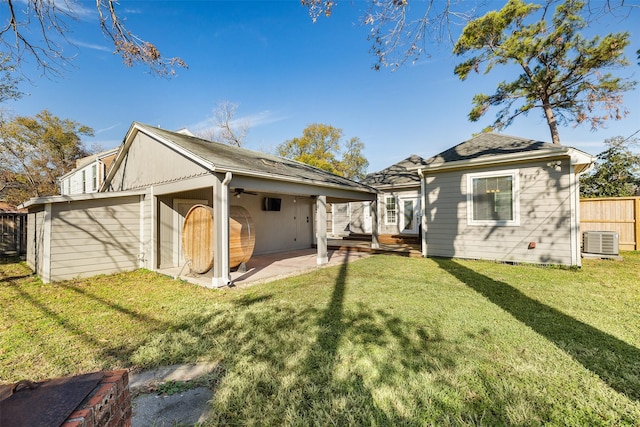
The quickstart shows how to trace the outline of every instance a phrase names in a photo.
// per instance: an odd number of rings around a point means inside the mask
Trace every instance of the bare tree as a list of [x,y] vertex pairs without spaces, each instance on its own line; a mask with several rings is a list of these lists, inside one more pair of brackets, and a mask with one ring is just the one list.
[[250,125],[247,120],[242,120],[234,119],[238,104],[227,101],[220,101],[217,105],[214,111],[214,124],[219,130],[219,140],[230,145],[240,147],[244,144],[244,140],[247,134]]
[[217,103],[213,111],[213,127],[197,130],[196,135],[201,138],[230,145],[239,147],[243,146],[251,123],[247,120],[236,119],[235,117],[238,104],[225,100]]
[[[398,0],[367,0],[368,8],[361,18],[362,24],[370,28],[368,39],[372,44],[370,50],[376,58],[373,68],[377,70],[383,67],[398,68],[408,61],[415,62],[423,55],[428,56],[429,47],[433,48],[445,42],[452,47],[457,37],[458,28],[463,26],[488,8],[494,8],[496,3],[489,0],[430,0],[420,1]],[[605,15],[613,15],[624,19],[633,9],[640,8],[640,0],[591,0],[586,8],[584,18],[588,21],[596,20]],[[308,8],[310,17],[314,22],[323,15],[329,17],[337,6],[336,0],[301,0],[301,4]],[[544,4],[548,7],[560,0],[545,0]]]
[[[0,27],[0,44],[9,57],[20,67],[26,58],[32,58],[45,75],[60,76],[64,67],[70,62],[71,58],[65,51],[65,47],[72,45],[67,36],[70,30],[69,25],[83,16],[94,12],[75,1],[69,0],[6,0],[0,3],[1,16]],[[168,58],[162,56],[154,44],[141,39],[129,31],[124,25],[122,17],[116,9],[118,2],[114,0],[95,0],[100,27],[105,37],[113,43],[115,53],[121,56],[124,64],[128,66],[138,63],[147,65],[152,74],[167,77],[175,75],[175,67],[187,68],[186,63],[178,57]]]

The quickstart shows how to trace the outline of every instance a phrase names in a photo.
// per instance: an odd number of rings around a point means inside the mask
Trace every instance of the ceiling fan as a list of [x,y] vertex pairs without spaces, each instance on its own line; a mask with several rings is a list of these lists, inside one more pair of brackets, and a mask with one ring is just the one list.
[[248,191],[247,191],[243,188],[235,188],[233,191],[233,196],[237,197],[235,198],[241,198],[239,197],[243,194],[256,195],[259,193]]

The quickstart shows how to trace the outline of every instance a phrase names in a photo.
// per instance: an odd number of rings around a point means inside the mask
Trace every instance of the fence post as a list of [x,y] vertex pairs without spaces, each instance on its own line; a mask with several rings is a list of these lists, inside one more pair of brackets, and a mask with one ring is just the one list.
[[636,197],[635,200],[634,218],[635,226],[635,250],[640,250],[640,197]]

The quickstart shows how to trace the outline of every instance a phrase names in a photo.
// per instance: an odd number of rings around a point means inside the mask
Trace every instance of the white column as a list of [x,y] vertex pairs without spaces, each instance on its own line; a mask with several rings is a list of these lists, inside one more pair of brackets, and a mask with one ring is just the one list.
[[317,245],[317,264],[322,265],[328,263],[327,236],[327,219],[326,196],[318,196],[316,200],[316,223]]
[[229,174],[223,181],[216,175],[214,175],[213,184],[213,228],[212,232],[213,248],[214,252],[213,257],[214,264],[212,282],[212,287],[218,287],[227,286],[230,282],[229,251],[229,198],[227,185],[231,175]]
[[421,215],[421,233],[420,237],[421,245],[421,252],[423,257],[427,257],[427,202],[428,202],[426,190],[426,179],[423,173],[422,169],[418,169],[418,174],[420,178]]
[[371,207],[370,207],[372,227],[372,236],[371,249],[379,249],[380,245],[379,244],[378,229],[379,231],[378,222],[378,208],[377,195],[375,200],[371,201]]
[[[36,243],[37,246],[39,242],[42,245],[40,249],[42,252],[42,262],[40,273],[36,267],[36,273],[38,273],[44,283],[51,283],[51,233],[52,229],[51,225],[52,215],[52,203],[45,203],[42,227],[42,240]],[[36,250],[35,261],[37,267],[38,254]],[[39,239],[37,235],[35,239]]]

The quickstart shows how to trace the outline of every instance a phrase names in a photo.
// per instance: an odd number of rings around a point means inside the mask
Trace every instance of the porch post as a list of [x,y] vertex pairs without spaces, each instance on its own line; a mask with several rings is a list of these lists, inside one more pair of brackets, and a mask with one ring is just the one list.
[[221,287],[230,284],[229,261],[229,201],[227,184],[229,176],[222,181],[218,175],[214,174],[213,185],[213,227],[212,231],[213,251],[213,261],[214,265],[213,270],[212,287]]
[[418,169],[418,174],[420,178],[420,186],[421,208],[421,232],[419,237],[421,245],[421,253],[423,257],[427,257],[427,203],[426,182],[426,178],[423,173],[423,169]]
[[378,209],[377,194],[376,199],[370,202],[370,208],[372,227],[372,238],[371,249],[379,249],[379,245],[378,230],[379,230],[378,223]]
[[327,238],[327,219],[326,196],[318,196],[316,200],[316,222],[317,244],[317,264],[319,265],[328,264]]

